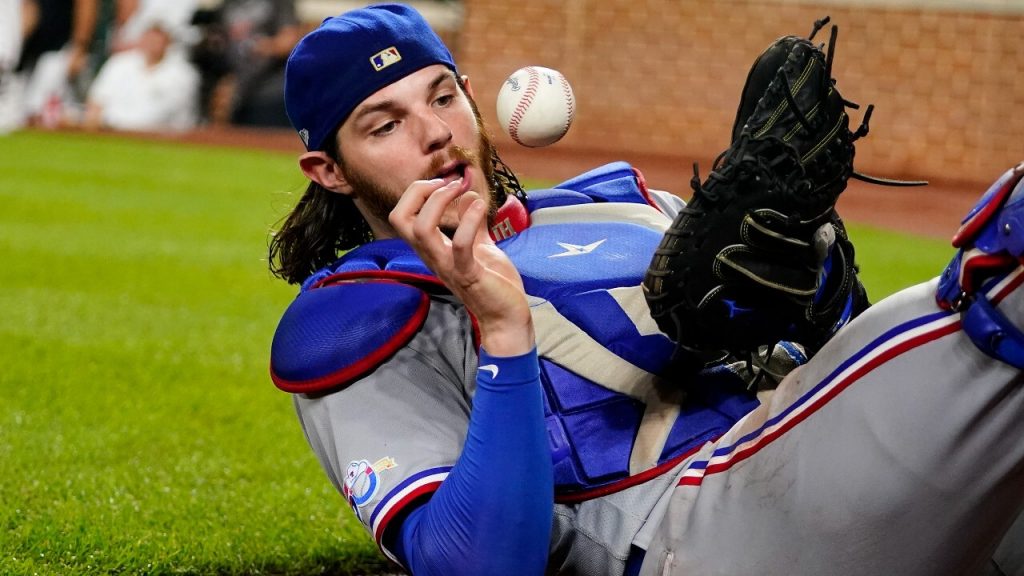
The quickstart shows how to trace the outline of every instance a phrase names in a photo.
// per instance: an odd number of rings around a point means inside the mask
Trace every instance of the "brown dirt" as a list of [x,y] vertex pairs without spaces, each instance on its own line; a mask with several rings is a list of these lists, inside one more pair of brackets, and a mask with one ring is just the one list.
[[[937,238],[950,238],[958,227],[961,219],[987,187],[988,183],[933,182],[923,187],[902,188],[878,186],[852,180],[837,205],[839,212],[846,221]],[[544,150],[529,150],[511,143],[500,148],[503,158],[517,171],[537,178],[564,179],[605,162],[624,159],[641,170],[650,187],[669,191],[687,198],[691,194],[689,183],[693,173],[693,159],[639,155],[625,151],[621,156],[575,150],[566,150],[555,147]],[[700,173],[705,176],[713,159],[699,159]]]
[[[965,183],[949,182],[933,182],[927,187],[898,188],[869,185],[853,180],[838,202],[839,211],[845,221],[938,238],[950,238],[955,231],[961,219],[987,187],[988,182]],[[516,172],[533,178],[557,181],[570,177],[600,164],[617,160],[626,160],[641,170],[649,186],[688,197],[694,159],[650,155],[624,151],[620,154],[597,152],[557,145],[542,149],[528,149],[500,137],[497,142],[503,158]],[[220,146],[232,146],[292,152],[297,156],[304,151],[297,136],[291,130],[275,130],[228,128],[207,128],[183,135],[140,135],[135,137]],[[712,158],[698,159],[702,174],[706,174]]]

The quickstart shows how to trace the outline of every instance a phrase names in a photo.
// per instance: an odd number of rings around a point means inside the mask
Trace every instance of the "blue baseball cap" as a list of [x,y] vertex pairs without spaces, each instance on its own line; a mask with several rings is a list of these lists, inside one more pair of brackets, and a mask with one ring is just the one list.
[[340,125],[362,101],[377,91],[429,65],[442,64],[456,72],[453,57],[448,49],[422,16],[411,7],[399,4],[378,4],[355,10],[327,19],[298,43],[288,58],[285,76],[285,101],[288,117],[308,150],[321,150],[328,135]]

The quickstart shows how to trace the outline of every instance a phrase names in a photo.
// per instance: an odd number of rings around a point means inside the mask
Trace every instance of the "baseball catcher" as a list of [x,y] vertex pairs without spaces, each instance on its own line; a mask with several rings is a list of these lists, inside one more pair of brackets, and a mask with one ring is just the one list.
[[[744,90],[732,144],[685,207],[675,196],[647,188],[638,171],[624,161],[602,166],[547,189],[524,191],[486,136],[469,80],[421,15],[407,5],[381,3],[328,19],[298,44],[287,62],[286,101],[289,116],[306,149],[298,163],[310,186],[270,242],[271,267],[279,276],[302,287],[277,327],[271,351],[271,377],[292,399],[305,436],[333,485],[388,558],[413,575],[569,574],[603,576],[687,574],[971,574],[981,568],[1024,504],[1024,413],[1020,371],[1024,290],[1021,171],[1006,174],[957,236],[962,249],[936,299],[937,282],[917,286],[868,308],[848,240],[833,205],[853,171],[854,144],[868,126],[853,131],[830,71],[835,35],[827,52],[804,38],[784,37],[756,61]],[[755,395],[756,381],[767,370],[782,381],[773,392]],[[758,366],[729,359],[765,351],[770,361]]]

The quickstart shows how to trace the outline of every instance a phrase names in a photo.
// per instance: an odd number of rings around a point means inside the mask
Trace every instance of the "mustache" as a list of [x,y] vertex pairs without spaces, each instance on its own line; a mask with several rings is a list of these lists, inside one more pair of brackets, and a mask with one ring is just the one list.
[[480,156],[477,152],[465,147],[455,145],[450,148],[448,155],[437,154],[432,159],[427,169],[420,179],[427,180],[434,178],[443,167],[453,161],[469,165],[479,166]]

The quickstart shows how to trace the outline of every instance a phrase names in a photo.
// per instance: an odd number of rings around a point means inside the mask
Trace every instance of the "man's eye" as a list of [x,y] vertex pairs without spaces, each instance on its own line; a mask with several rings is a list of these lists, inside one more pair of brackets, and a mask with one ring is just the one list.
[[371,134],[375,136],[382,136],[394,131],[397,126],[397,121],[391,121],[372,131]]
[[435,103],[440,106],[445,107],[452,103],[454,99],[454,95],[448,94],[450,95],[445,95],[441,96],[435,100]]

